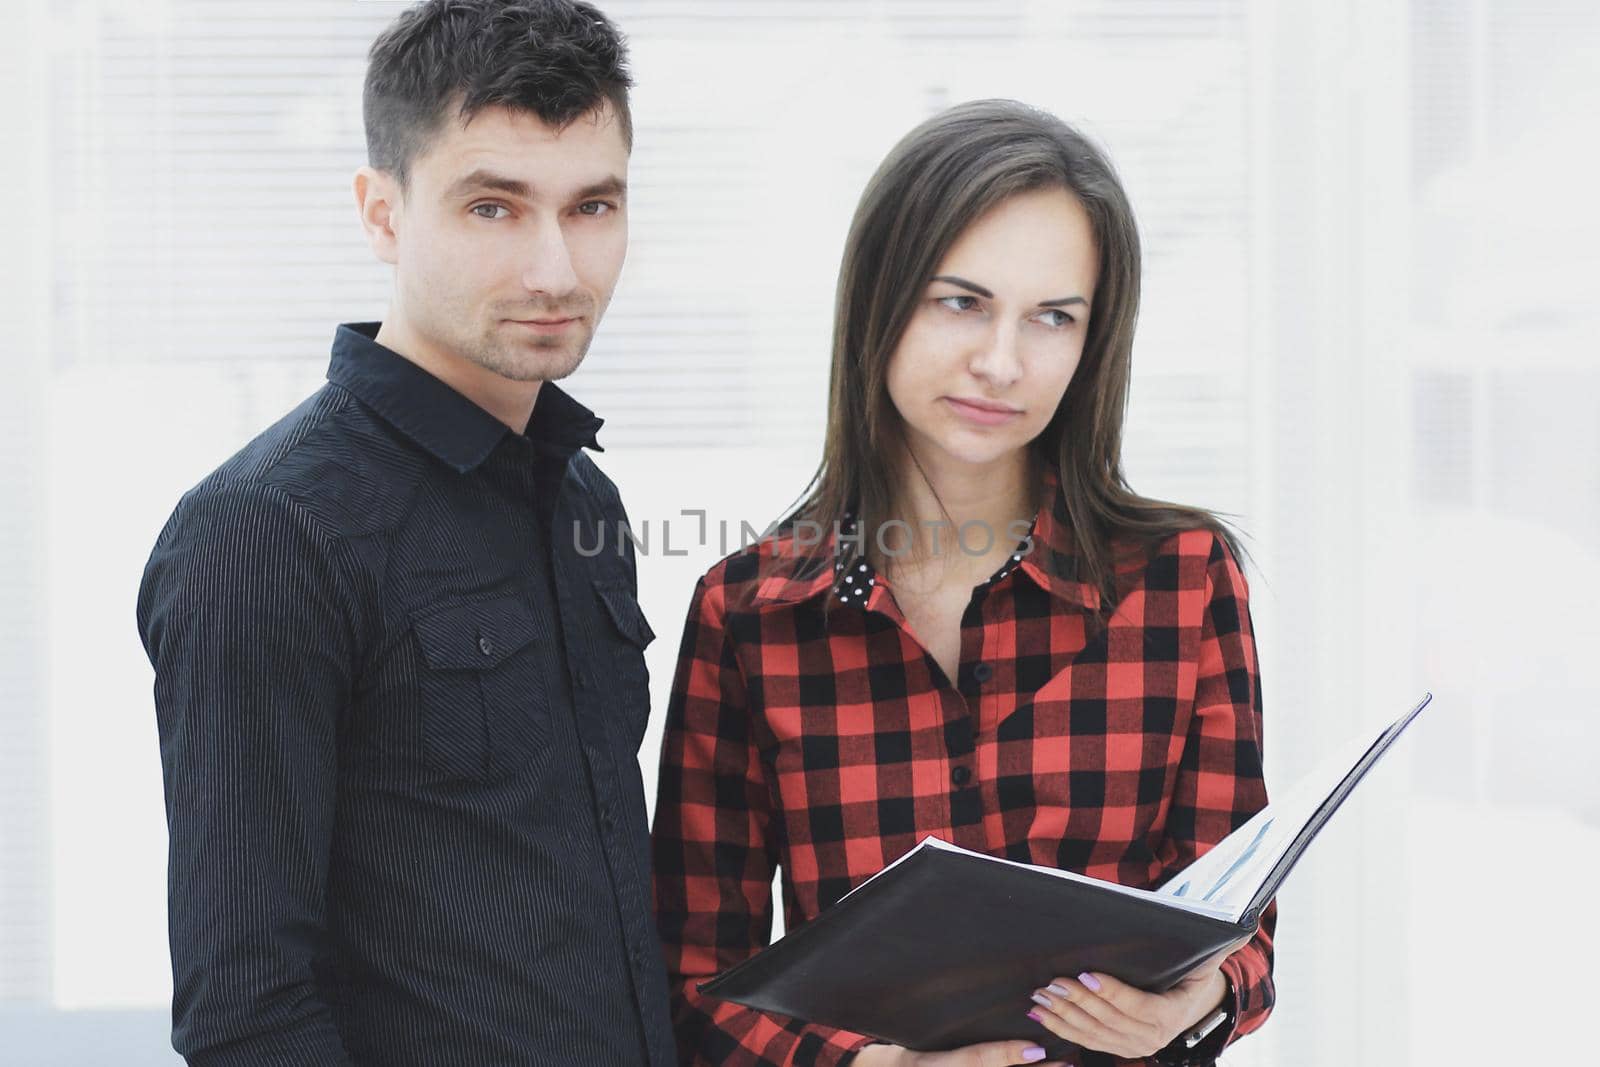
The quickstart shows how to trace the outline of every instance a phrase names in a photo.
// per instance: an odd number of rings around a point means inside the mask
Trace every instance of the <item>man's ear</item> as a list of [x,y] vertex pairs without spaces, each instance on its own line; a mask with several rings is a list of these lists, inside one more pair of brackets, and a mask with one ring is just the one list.
[[401,198],[398,183],[391,174],[363,164],[354,174],[353,187],[361,223],[370,247],[379,260],[394,265],[398,259],[397,227],[401,221]]

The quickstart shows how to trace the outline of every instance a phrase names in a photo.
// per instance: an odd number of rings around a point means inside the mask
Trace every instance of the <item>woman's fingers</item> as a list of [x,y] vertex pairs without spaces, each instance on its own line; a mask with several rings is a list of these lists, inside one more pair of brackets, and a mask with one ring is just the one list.
[[918,1067],[1011,1067],[1022,1064],[1044,1067],[1045,1049],[1031,1042],[1014,1040],[975,1044],[946,1052],[921,1054],[916,1061]]
[[[1143,1025],[1143,1019],[1148,1013],[1148,1007],[1126,993],[1130,991],[1143,998],[1149,995],[1106,978],[1102,980],[1086,974],[1077,979],[1057,978],[1036,993],[1036,1003],[1043,1001],[1041,1006],[1052,1007],[1063,1002],[1069,1003],[1110,1029],[1117,1031],[1132,1031]],[[1098,990],[1089,985],[1089,981],[1094,981]]]
[[1100,1018],[1106,1017],[1094,1009],[1101,1004],[1117,1015],[1137,1022],[1153,1018],[1161,1009],[1162,997],[1127,984],[1111,976],[1085,972],[1075,980],[1057,978],[1051,985],[1062,991],[1065,998],[1084,1007]]
[[1120,1033],[1108,1027],[1079,1007],[1065,1001],[1056,1001],[1054,1007],[1035,1006],[1027,1015],[1059,1037],[1087,1049],[1124,1054],[1124,1039]]
[[1028,1014],[1054,1033],[1084,1047],[1126,1056],[1144,1056],[1164,1046],[1160,1025],[1155,1021],[1151,995],[1105,976],[1084,975],[1078,980],[1058,978],[1032,996],[1037,1006]]

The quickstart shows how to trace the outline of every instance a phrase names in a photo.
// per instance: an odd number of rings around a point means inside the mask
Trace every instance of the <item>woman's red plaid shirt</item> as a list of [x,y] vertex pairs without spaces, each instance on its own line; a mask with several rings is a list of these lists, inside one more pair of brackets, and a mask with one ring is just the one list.
[[[1226,544],[1209,531],[1182,532],[1121,573],[1125,591],[1104,627],[1094,625],[1100,594],[1079,579],[1061,496],[1036,516],[1029,542],[975,592],[961,621],[960,671],[950,680],[914,637],[885,580],[864,563],[853,538],[835,533],[807,550],[790,534],[770,537],[720,561],[694,589],[667,714],[653,832],[654,899],[674,1001],[674,1020],[684,1064],[838,1064],[871,1039],[701,996],[694,985],[752,955],[770,942],[773,874],[781,866],[786,928],[798,928],[931,833],[976,851],[1149,888],[1188,864],[1265,805],[1259,681],[1245,577]],[[1272,1007],[1273,905],[1255,938],[1224,962],[1237,1020],[1228,1040],[1260,1027]]]

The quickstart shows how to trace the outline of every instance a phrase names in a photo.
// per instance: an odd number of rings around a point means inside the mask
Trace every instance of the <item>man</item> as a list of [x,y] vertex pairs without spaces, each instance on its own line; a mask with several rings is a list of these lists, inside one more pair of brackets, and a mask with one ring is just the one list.
[[672,1062],[662,961],[648,910],[648,835],[636,755],[649,712],[643,649],[654,636],[638,607],[632,544],[594,555],[595,530],[627,522],[615,488],[585,455],[602,421],[553,384],[579,366],[614,289],[627,249],[626,182],[631,142],[625,45],[597,9],[575,0],[430,0],[405,12],[373,43],[363,98],[369,161],[353,178],[361,221],[375,254],[394,268],[394,292],[383,323],[345,323],[336,330],[327,384],[184,495],[157,541],[138,598],[138,626],[153,665],[170,836],[169,897],[176,1047],[194,1065],[490,1065]]

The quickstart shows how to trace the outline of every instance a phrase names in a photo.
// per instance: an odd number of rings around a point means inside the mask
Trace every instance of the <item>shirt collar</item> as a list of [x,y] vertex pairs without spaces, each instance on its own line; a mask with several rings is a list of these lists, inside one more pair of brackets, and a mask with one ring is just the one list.
[[[379,322],[341,323],[336,330],[327,379],[347,390],[436,457],[463,473],[479,467],[510,430],[498,419],[412,361],[376,341]],[[582,447],[603,451],[594,435],[604,421],[549,380],[541,385],[536,405],[524,434],[569,454]]]
[[[1022,558],[1018,567],[1043,589],[1063,600],[1091,612],[1100,610],[1100,590],[1077,577],[1077,558],[1059,475],[1053,466],[1047,466],[1044,474],[1047,485],[1046,503],[1035,518],[1031,548]],[[797,603],[828,592],[834,583],[835,567],[841,558],[857,555],[857,544],[831,529],[812,550],[801,549],[792,532],[772,539],[761,571],[765,574],[754,596],[754,603]]]
[[1059,598],[1091,612],[1097,612],[1101,605],[1100,590],[1094,584],[1080,580],[1078,576],[1078,558],[1065,496],[1061,489],[1058,470],[1052,465],[1046,467],[1047,503],[1041,510],[1034,529],[1031,550],[1022,557],[1019,567],[1039,585]]

